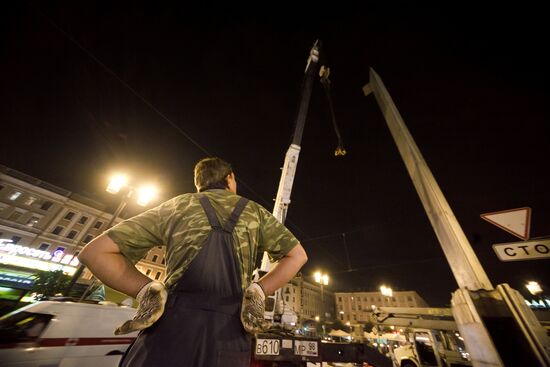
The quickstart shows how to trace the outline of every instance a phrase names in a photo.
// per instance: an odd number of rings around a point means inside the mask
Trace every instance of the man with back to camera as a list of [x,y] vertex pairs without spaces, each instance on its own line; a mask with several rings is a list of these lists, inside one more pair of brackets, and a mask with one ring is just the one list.
[[[197,163],[194,170],[194,181],[198,192],[180,195],[152,209],[120,223],[92,241],[82,251],[78,258],[97,278],[110,287],[136,298],[139,304],[136,316],[116,329],[116,335],[142,330],[121,361],[121,366],[209,366],[249,366],[251,353],[251,343],[249,334],[265,330],[268,326],[264,320],[265,298],[292,279],[307,260],[306,252],[294,235],[262,206],[238,195],[236,179],[230,164],[218,158],[204,158]],[[167,274],[165,284],[152,280],[143,274],[134,266],[152,247],[166,245]],[[266,250],[272,261],[278,261],[274,268],[257,282],[250,283],[256,260]]]

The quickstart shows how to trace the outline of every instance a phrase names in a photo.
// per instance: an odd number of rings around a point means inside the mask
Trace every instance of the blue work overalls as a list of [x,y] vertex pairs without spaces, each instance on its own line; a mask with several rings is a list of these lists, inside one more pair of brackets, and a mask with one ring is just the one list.
[[249,366],[251,353],[251,341],[240,321],[240,310],[243,296],[241,284],[240,267],[235,258],[235,252],[232,242],[232,233],[240,215],[249,200],[240,198],[225,226],[220,223],[210,202],[206,196],[200,195],[200,202],[207,216],[212,229],[204,245],[169,295],[163,316],[152,326],[143,330],[124,356],[120,366],[125,367],[214,367],[222,366],[241,367]]

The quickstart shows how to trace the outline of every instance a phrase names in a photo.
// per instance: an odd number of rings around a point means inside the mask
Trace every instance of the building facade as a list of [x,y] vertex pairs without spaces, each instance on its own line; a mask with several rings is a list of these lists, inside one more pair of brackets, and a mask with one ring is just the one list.
[[[2,296],[9,299],[18,297],[26,292],[32,285],[32,275],[38,270],[61,270],[72,276],[80,265],[76,257],[86,244],[106,230],[108,225],[118,223],[122,218],[113,219],[113,215],[105,210],[107,206],[7,167],[0,165],[0,286],[3,290]],[[145,258],[137,264],[138,269],[152,278],[161,280],[165,277],[164,254],[163,248],[155,248],[149,252]],[[91,278],[91,274],[85,270],[81,278],[85,282]]]
[[325,287],[321,288],[320,284],[304,280],[302,277],[296,277],[282,288],[282,296],[285,307],[290,308],[299,315],[299,320],[302,324],[307,321],[314,321],[320,319],[329,320],[333,320],[335,316],[335,301],[334,293]]
[[384,295],[380,292],[336,292],[334,293],[338,319],[342,322],[350,325],[369,322],[369,313],[372,309],[372,306],[383,307],[428,307],[428,305],[420,296],[416,291],[393,291],[393,295],[390,297]]

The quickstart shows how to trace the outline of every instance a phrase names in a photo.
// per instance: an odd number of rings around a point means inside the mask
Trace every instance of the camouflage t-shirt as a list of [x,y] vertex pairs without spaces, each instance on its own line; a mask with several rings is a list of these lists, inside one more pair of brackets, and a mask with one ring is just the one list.
[[[200,203],[198,193],[180,195],[143,213],[120,223],[105,233],[117,244],[122,254],[135,264],[144,257],[150,249],[156,246],[166,246],[166,254],[167,276],[164,284],[169,288],[175,285],[203,245],[211,229],[208,219]],[[232,235],[238,261],[241,267],[242,289],[247,287],[256,264],[256,259],[266,251],[272,261],[277,261],[287,254],[298,242],[293,234],[264,208],[253,201],[249,201],[243,211],[236,225]],[[216,189],[203,192],[211,202],[221,223],[225,224],[240,197],[227,190]]]

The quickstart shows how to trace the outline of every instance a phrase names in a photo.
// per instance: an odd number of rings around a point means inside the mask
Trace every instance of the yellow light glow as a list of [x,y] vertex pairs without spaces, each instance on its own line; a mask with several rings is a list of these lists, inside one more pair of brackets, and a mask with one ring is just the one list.
[[380,288],[381,294],[387,297],[392,297],[393,293],[392,288],[388,287],[387,287],[384,285],[383,284]]
[[153,186],[151,185],[147,185],[149,186],[142,186],[138,191],[138,196],[137,203],[141,206],[145,206],[155,197],[157,193],[157,189]]
[[126,175],[125,175],[120,174],[112,176],[112,177],[106,189],[106,191],[112,194],[116,194],[125,186],[126,186],[128,180]]
[[537,294],[542,293],[542,289],[538,282],[534,281],[529,281],[526,285],[526,287],[532,295],[536,295]]
[[315,272],[314,274],[315,282],[320,283],[321,279],[321,272]]
[[58,263],[47,262],[31,258],[24,257],[15,255],[4,254],[0,254],[0,264],[13,265],[27,268],[43,270],[48,271],[61,270],[68,275],[72,275],[76,272],[76,268],[70,266],[62,265]]
[[318,321],[320,320],[320,317],[319,316],[315,316],[315,320]]
[[322,284],[324,285],[328,285],[329,280],[329,276],[327,274],[323,274],[319,271],[318,271],[314,273],[314,278],[316,283]]

